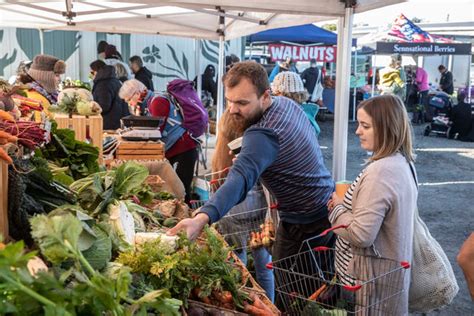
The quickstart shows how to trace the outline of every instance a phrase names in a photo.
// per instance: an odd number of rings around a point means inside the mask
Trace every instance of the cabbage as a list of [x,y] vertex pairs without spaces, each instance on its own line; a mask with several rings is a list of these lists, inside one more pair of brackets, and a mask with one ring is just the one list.
[[129,245],[133,245],[135,237],[135,227],[134,218],[132,214],[128,210],[124,202],[116,200],[108,205],[109,223],[114,234]]
[[95,224],[92,228],[96,236],[95,240],[90,248],[82,252],[82,253],[86,259],[95,270],[100,270],[106,267],[107,263],[111,260],[112,256],[112,243],[110,238],[107,233]]

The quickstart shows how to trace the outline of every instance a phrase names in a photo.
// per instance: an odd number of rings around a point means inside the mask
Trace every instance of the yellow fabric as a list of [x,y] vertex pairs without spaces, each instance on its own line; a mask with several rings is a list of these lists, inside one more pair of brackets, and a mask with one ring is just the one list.
[[[47,117],[52,117],[52,115],[48,110],[51,104],[50,104],[49,100],[35,90],[28,90],[26,91],[27,97],[36,100],[41,101],[43,107],[43,111]],[[34,115],[36,123],[37,122],[41,122],[41,113],[43,112],[38,111],[34,111]]]
[[391,87],[394,82],[397,83],[398,86],[403,87],[404,83],[400,76],[400,72],[398,69],[390,68],[386,68],[381,71],[381,76],[380,83],[385,86],[390,87]]

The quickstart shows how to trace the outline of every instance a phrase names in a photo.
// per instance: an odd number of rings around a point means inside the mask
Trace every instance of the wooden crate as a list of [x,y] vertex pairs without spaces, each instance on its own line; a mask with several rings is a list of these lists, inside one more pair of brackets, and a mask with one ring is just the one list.
[[99,160],[102,161],[103,135],[103,119],[101,115],[86,117],[88,116],[73,115],[70,117],[66,114],[55,114],[54,118],[58,124],[58,128],[65,129],[72,129],[75,133],[75,139],[82,141],[86,141],[88,135],[90,139],[92,144],[93,145],[99,148]]
[[8,222],[8,165],[0,161],[0,233],[5,240],[7,240],[9,235]]
[[117,149],[116,154],[116,159],[121,160],[159,160],[164,159],[165,155],[165,147],[163,142],[156,142],[134,141],[121,141]]

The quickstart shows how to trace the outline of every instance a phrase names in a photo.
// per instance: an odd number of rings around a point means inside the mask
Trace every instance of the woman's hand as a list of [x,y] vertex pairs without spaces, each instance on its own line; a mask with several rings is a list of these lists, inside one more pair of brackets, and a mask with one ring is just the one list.
[[334,191],[331,198],[328,202],[327,205],[329,212],[332,212],[337,205],[342,205],[343,203],[343,199],[341,199]]

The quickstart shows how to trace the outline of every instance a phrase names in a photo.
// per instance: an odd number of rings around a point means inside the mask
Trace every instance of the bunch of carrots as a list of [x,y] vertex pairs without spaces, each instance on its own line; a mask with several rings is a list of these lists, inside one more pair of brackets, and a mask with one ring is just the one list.
[[[27,148],[32,150],[41,145],[45,140],[45,131],[40,127],[38,123],[32,122],[17,122],[11,114],[0,109],[0,145],[15,144],[19,144]],[[5,147],[0,147],[0,159],[8,164],[12,164],[12,159],[9,155]]]
[[12,97],[16,102],[19,106],[18,106],[22,116],[26,116],[27,115],[33,111],[42,111],[43,107],[41,101],[36,100],[18,95],[13,95]]
[[250,241],[249,245],[251,249],[255,249],[263,246],[268,248],[272,246],[274,241],[275,241],[275,231],[273,223],[271,219],[266,219],[264,223],[260,225],[261,231],[255,232],[251,232],[250,235]]

